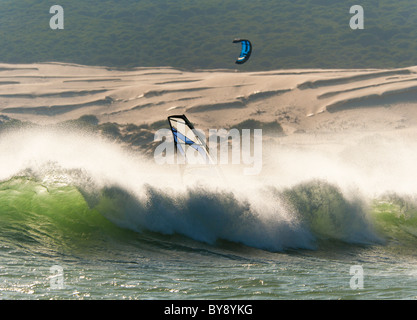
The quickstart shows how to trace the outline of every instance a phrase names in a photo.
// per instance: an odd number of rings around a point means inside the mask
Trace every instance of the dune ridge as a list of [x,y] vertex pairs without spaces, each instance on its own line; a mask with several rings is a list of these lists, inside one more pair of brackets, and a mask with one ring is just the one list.
[[191,113],[194,122],[203,128],[227,128],[248,119],[264,122],[278,121],[287,135],[303,132],[338,132],[351,129],[355,130],[392,129],[414,127],[417,123],[417,67],[394,69],[346,69],[276,70],[261,72],[240,72],[236,70],[197,70],[191,71],[179,70],[169,67],[147,68],[136,68],[121,70],[98,66],[94,67],[74,64],[53,62],[23,65],[0,64],[0,114],[14,119],[42,124],[51,124],[76,119],[85,115],[95,115],[100,122],[109,122],[140,125],[153,123],[175,113]]

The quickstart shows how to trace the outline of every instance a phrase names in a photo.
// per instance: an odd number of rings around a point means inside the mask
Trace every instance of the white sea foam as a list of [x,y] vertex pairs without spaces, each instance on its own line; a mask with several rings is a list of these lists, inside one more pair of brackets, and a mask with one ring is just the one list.
[[[165,234],[178,233],[199,241],[213,243],[221,239],[278,252],[290,248],[314,248],[318,238],[329,238],[358,243],[377,241],[364,209],[367,201],[387,192],[417,195],[417,172],[415,165],[417,158],[417,143],[407,134],[368,134],[350,139],[342,136],[334,137],[325,143],[307,144],[270,144],[264,148],[264,168],[261,175],[252,177],[239,174],[239,170],[223,169],[227,181],[219,181],[218,185],[188,184],[182,181],[176,166],[161,166],[137,154],[130,153],[117,144],[90,134],[73,133],[54,130],[37,130],[29,129],[2,134],[0,141],[0,180],[5,180],[29,171],[45,183],[65,183],[78,186],[88,199],[88,195],[97,196],[94,205],[98,205],[103,215],[118,225],[138,232],[148,230]],[[110,199],[115,210],[103,206],[102,198]],[[320,210],[310,207],[317,206]]]

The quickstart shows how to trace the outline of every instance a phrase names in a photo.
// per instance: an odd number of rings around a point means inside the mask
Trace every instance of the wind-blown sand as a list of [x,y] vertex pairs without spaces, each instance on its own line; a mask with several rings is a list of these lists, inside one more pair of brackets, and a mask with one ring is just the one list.
[[47,125],[78,118],[84,115],[94,115],[102,122],[115,122],[119,124],[149,124],[173,114],[185,114],[200,128],[228,128],[247,119],[254,119],[264,122],[279,121],[287,136],[300,133],[332,133],[349,131],[386,130],[411,128],[417,125],[417,67],[393,69],[324,70],[320,69],[282,70],[263,72],[245,72],[225,70],[210,70],[184,71],[167,67],[153,68],[138,68],[126,70],[58,63],[42,63],[25,65],[0,64],[0,114],[16,119]]

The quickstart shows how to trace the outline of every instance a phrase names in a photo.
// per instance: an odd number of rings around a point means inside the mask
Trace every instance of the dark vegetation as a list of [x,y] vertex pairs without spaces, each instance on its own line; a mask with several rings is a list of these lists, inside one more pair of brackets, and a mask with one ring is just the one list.
[[[40,0],[1,0],[0,5],[0,61],[7,63],[27,63],[57,61],[122,68],[135,67],[171,66],[178,68],[236,68],[247,71],[287,68],[377,68],[403,67],[417,64],[417,2],[413,0],[369,0],[362,2],[347,0],[212,0],[208,1],[196,0],[60,0],[56,1]],[[249,62],[237,67],[234,62],[241,48],[231,41],[237,37],[252,39],[254,47],[253,54]],[[349,26],[351,5],[361,4],[365,12],[365,30],[351,30]],[[65,30],[50,30],[49,21],[52,16],[49,12],[50,6],[60,4],[65,12]]]

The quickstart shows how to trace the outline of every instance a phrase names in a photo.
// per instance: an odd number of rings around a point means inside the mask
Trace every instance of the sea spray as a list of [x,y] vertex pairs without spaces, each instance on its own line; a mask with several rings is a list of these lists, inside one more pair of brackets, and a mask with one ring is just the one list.
[[[288,249],[316,249],[318,240],[336,240],[348,243],[381,243],[379,235],[375,232],[369,203],[378,197],[382,190],[398,189],[402,193],[402,184],[394,182],[401,178],[408,180],[414,177],[414,171],[410,169],[410,159],[401,160],[402,154],[415,159],[415,152],[405,146],[414,147],[413,141],[397,144],[397,136],[370,138],[366,135],[354,140],[339,140],[340,144],[294,145],[268,145],[264,150],[266,174],[252,177],[236,175],[236,171],[224,169],[228,183],[220,182],[216,185],[188,184],[180,179],[178,172],[173,166],[159,166],[137,153],[129,152],[116,143],[89,133],[30,128],[2,133],[0,144],[0,177],[2,181],[13,181],[17,176],[36,181],[35,189],[65,187],[76,188],[89,210],[94,210],[117,226],[139,232],[150,231],[167,235],[178,234],[213,245],[219,240],[225,240],[271,251],[284,251]],[[400,177],[393,177],[386,169],[388,164],[395,166],[392,171]],[[381,164],[382,172],[372,165],[376,160]],[[393,150],[397,162],[393,161]]]
[[212,244],[221,239],[275,251],[279,251],[287,248],[310,247],[309,234],[288,217],[284,207],[276,203],[261,208],[256,197],[248,198],[243,191],[218,187],[214,189],[208,186],[181,185],[177,171],[160,167],[145,159],[131,154],[112,142],[85,134],[57,131],[50,131],[46,130],[23,130],[4,134],[0,144],[3,167],[2,180],[19,176],[36,181],[38,185],[48,187],[77,187],[90,209],[96,209],[104,216],[118,225],[137,231],[148,230],[165,234],[181,234],[196,240]]

